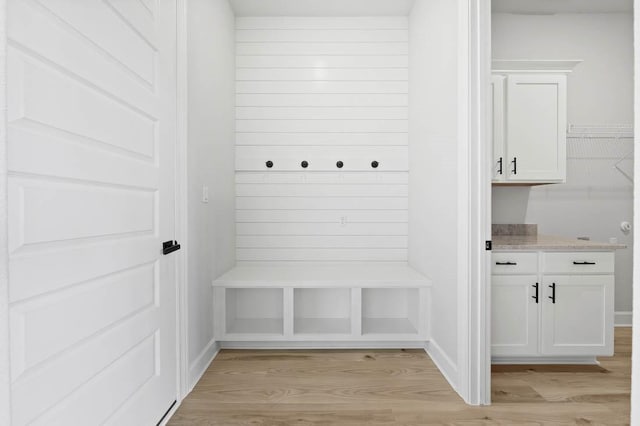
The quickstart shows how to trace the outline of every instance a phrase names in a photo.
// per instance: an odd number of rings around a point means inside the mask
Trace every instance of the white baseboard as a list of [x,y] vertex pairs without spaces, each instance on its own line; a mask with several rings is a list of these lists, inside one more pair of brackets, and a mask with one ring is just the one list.
[[588,357],[590,356],[582,357],[578,356],[572,357],[568,357],[558,356],[554,357],[546,356],[524,357],[510,356],[494,356],[492,359],[492,365],[499,365],[503,364],[510,365],[514,364],[519,365],[539,364],[552,365],[599,365],[599,363],[595,357]]
[[614,323],[616,327],[631,327],[632,325],[632,312],[630,311],[616,311],[615,314],[615,318]]
[[436,342],[430,339],[425,345],[424,349],[438,368],[445,378],[456,392],[458,387],[458,373],[456,365]]
[[260,342],[252,341],[224,341],[219,343],[222,349],[254,349],[258,350],[263,349],[283,350],[298,349],[304,350],[327,349],[424,349],[424,341],[374,341],[370,342],[350,341],[315,341],[311,342],[297,341],[264,341]]
[[189,393],[191,392],[220,350],[220,344],[213,339],[212,339],[198,356],[191,364],[189,371]]

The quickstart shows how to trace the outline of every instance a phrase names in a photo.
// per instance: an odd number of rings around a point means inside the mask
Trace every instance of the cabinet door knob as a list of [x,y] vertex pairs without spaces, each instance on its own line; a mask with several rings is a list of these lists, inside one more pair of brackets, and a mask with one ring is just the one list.
[[378,168],[379,164],[379,162],[377,161],[372,161],[371,166],[373,168]]
[[268,168],[272,168],[274,164],[273,161],[267,161],[266,163],[266,167]]
[[343,168],[344,164],[342,161],[338,161],[336,164],[337,168]]
[[308,161],[302,161],[301,163],[301,167],[303,168],[307,168],[309,165]]

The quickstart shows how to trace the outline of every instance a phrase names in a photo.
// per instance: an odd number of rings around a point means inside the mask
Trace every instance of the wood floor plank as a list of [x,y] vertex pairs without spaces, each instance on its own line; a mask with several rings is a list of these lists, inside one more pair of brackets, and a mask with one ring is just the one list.
[[629,425],[630,402],[631,328],[616,328],[615,357],[600,358],[600,366],[494,366],[492,373],[492,405],[488,407],[473,407],[466,405],[452,389],[423,350],[307,350],[285,351],[223,350],[211,365],[192,393],[187,397],[169,423],[174,426],[201,425],[419,425]]

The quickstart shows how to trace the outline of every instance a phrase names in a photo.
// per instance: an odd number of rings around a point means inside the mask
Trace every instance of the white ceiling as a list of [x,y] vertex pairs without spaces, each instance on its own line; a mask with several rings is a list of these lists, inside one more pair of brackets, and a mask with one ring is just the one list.
[[506,13],[535,14],[576,13],[608,13],[633,12],[633,0],[492,0],[492,8],[493,12]]
[[364,16],[401,16],[409,14],[416,0],[228,0],[237,16]]

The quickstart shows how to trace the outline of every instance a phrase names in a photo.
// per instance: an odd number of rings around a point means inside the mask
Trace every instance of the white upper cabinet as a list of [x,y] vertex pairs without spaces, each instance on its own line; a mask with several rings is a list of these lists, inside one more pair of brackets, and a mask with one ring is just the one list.
[[512,184],[525,184],[562,183],[566,181],[567,82],[567,74],[578,61],[542,61],[538,62],[516,61],[494,61],[494,72],[492,81],[493,107],[493,148],[494,152],[493,173],[493,183]]
[[505,147],[505,117],[506,109],[505,88],[506,76],[494,74],[492,77],[492,104],[493,108],[492,125],[493,147],[493,171],[492,177],[494,181],[504,181],[506,176],[505,161],[506,156]]

